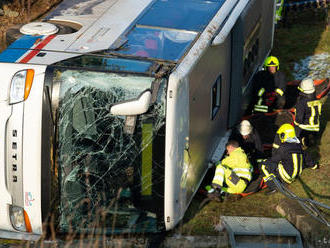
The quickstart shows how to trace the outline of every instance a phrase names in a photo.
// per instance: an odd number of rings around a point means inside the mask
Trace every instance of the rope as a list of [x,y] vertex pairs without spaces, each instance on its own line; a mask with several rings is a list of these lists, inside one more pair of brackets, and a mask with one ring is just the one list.
[[280,192],[290,199],[298,201],[298,202],[308,214],[315,218],[318,221],[324,224],[328,227],[330,228],[330,223],[324,216],[320,211],[317,206],[330,210],[330,206],[308,198],[303,198],[299,197],[296,195],[291,191],[284,186],[276,177],[272,176],[270,178],[274,183],[278,190]]

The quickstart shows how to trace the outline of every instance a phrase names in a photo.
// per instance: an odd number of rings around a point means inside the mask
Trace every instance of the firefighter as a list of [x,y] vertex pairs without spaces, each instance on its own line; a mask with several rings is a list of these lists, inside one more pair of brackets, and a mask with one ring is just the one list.
[[301,174],[304,167],[304,156],[301,144],[299,140],[296,136],[294,127],[290,124],[284,124],[278,129],[277,134],[281,143],[275,154],[273,154],[271,158],[266,160],[261,163],[261,172],[264,180],[266,184],[269,188],[268,194],[276,192],[276,188],[271,176],[273,176],[280,180],[283,183],[289,184],[293,182],[295,178]]
[[278,109],[282,109],[285,104],[285,98],[284,94],[286,89],[286,79],[284,73],[279,71],[279,60],[273,56],[269,56],[265,61],[264,65],[266,68],[266,70],[262,70],[257,73],[254,77],[254,87],[253,91],[255,102],[254,101],[253,112],[265,112],[265,113],[273,111],[274,108]]
[[231,139],[238,141],[239,145],[244,151],[247,155],[250,161],[254,167],[257,165],[257,162],[261,162],[259,160],[264,158],[263,147],[260,136],[258,132],[251,124],[248,120],[243,120],[233,132]]
[[302,143],[304,147],[308,147],[310,142],[309,136],[312,136],[314,141],[316,136],[320,129],[320,123],[319,118],[321,114],[322,105],[321,101],[316,98],[314,83],[311,78],[304,78],[301,82],[298,88],[300,91],[295,107],[295,122],[294,120],[296,134]]
[[234,140],[229,140],[226,146],[227,154],[228,156],[223,159],[216,167],[215,175],[212,181],[212,187],[222,192],[229,193],[229,194],[242,193],[250,181],[252,177],[253,168],[250,163],[247,156],[243,150],[239,146],[238,142]]

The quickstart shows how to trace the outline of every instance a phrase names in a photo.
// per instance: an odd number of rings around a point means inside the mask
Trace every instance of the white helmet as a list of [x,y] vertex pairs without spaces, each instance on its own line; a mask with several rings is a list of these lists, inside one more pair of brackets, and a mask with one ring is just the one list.
[[248,120],[244,120],[240,123],[239,127],[239,131],[241,135],[249,135],[251,133],[253,128],[252,127],[252,126]]
[[315,92],[315,89],[313,80],[310,78],[306,78],[302,80],[300,84],[298,89],[304,93],[307,94],[311,94]]

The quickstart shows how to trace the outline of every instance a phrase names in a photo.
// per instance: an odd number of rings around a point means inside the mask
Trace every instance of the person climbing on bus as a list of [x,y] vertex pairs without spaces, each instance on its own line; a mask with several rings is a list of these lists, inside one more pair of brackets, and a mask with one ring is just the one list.
[[234,129],[230,139],[232,139],[238,141],[239,145],[244,151],[247,155],[249,159],[249,160],[255,169],[257,167],[257,163],[265,157],[263,151],[263,145],[260,136],[258,132],[252,125],[249,120],[244,120]]
[[300,91],[295,107],[295,122],[294,120],[295,127],[295,131],[297,136],[300,140],[304,147],[308,148],[307,147],[311,145],[315,144],[316,136],[319,132],[320,128],[320,120],[322,105],[321,101],[316,98],[315,88],[313,80],[310,78],[304,78],[301,82],[298,88]]
[[285,100],[286,80],[285,76],[283,72],[279,71],[279,60],[273,56],[269,56],[265,61],[264,66],[268,69],[257,72],[253,79],[253,99],[254,99],[252,112],[263,112],[265,113],[273,111],[273,109],[282,109],[285,104]]
[[234,140],[229,140],[226,146],[227,155],[222,161],[218,163],[216,167],[215,174],[212,181],[212,188],[221,193],[235,194],[243,192],[251,180],[252,176],[253,168],[249,161],[247,156],[242,148],[240,147],[238,142]]
[[294,181],[295,178],[301,174],[304,167],[305,167],[304,160],[304,155],[301,144],[299,140],[296,136],[294,127],[290,124],[287,123],[280,126],[280,127],[277,131],[277,135],[281,143],[275,154],[272,154],[272,157],[260,163],[261,170],[261,174],[263,178],[265,183],[269,188],[268,194],[276,192],[276,187],[273,181],[273,177],[277,178],[280,182],[290,184]]

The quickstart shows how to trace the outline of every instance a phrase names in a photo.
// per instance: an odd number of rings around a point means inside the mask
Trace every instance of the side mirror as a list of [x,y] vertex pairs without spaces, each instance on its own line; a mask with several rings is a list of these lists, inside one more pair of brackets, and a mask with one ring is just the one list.
[[134,100],[113,105],[110,109],[110,113],[113,115],[119,115],[132,116],[142,114],[146,112],[149,108],[150,103],[151,99],[151,92],[149,91],[145,91],[145,92],[141,94],[137,100]]

